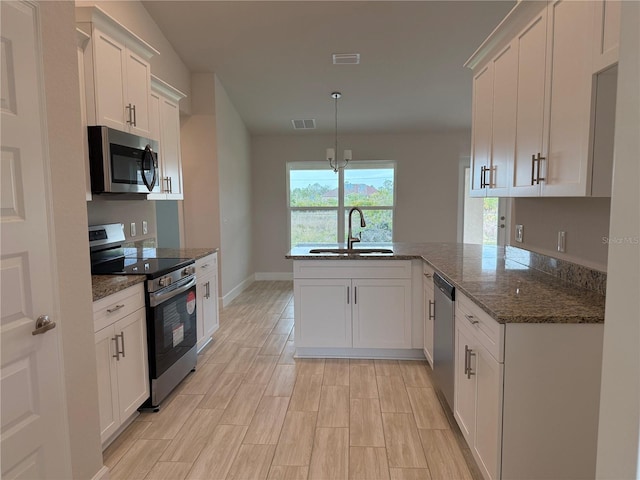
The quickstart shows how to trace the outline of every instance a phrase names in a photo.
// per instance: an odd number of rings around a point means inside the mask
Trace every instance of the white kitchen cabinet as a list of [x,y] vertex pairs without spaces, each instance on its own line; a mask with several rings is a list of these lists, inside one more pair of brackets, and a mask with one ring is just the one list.
[[149,102],[151,73],[149,59],[159,52],[129,30],[124,27],[98,7],[76,7],[77,26],[91,37],[89,44],[84,53],[85,86],[88,125],[101,125],[143,136],[149,136]]
[[132,417],[149,396],[149,382],[147,348],[146,317],[143,285],[139,284],[95,302],[93,306],[97,369],[101,439],[105,448],[108,442]]
[[179,100],[187,96],[155,76],[152,76],[151,85],[151,93],[149,98],[151,121],[151,137],[157,139],[160,145],[159,158],[159,181],[161,192],[149,194],[147,198],[151,200],[183,200],[183,182],[180,137],[180,127]]
[[423,349],[425,356],[433,369],[434,325],[435,314],[434,309],[434,291],[433,278],[434,270],[425,263],[423,265],[423,329]]
[[535,478],[542,480],[594,478],[595,473],[603,324],[508,323],[499,324],[463,294],[456,291],[455,338],[454,416],[485,479]]
[[[612,167],[611,148],[599,150],[594,146],[594,138],[600,137],[604,145],[613,145],[613,124],[615,108],[615,87],[606,82],[595,82],[594,73],[599,73],[616,62],[619,15],[617,2],[577,2],[559,0],[550,2],[519,2],[468,61],[466,65],[474,70],[472,141],[472,196],[610,196],[610,188],[603,189],[595,185],[606,183]],[[606,119],[597,124],[594,119],[603,116],[597,109],[605,111]],[[503,172],[507,173],[507,186],[503,184]],[[604,180],[598,177],[604,172]]]
[[[339,261],[321,260],[317,261],[294,261],[294,307],[296,347],[307,348],[344,349],[333,354],[348,355],[350,349],[367,350],[372,356],[383,351],[411,350],[412,316],[412,270],[410,261]],[[325,351],[329,356],[332,352]]]
[[89,35],[79,29],[76,29],[78,70],[79,75],[81,126],[81,130],[83,146],[83,151],[86,188],[86,200],[91,202],[92,198],[88,149],[87,112],[85,92],[86,88],[84,68],[84,53],[90,39]]
[[213,334],[219,329],[218,287],[217,251],[196,261],[196,273],[197,283],[196,287],[197,307],[197,350],[199,351],[207,345],[211,340]]

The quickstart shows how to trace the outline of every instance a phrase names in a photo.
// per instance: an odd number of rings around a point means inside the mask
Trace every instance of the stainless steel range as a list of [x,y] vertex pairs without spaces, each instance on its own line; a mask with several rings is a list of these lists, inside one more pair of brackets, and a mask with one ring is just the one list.
[[136,275],[146,275],[147,336],[151,395],[143,407],[157,410],[160,404],[175,387],[195,368],[197,360],[196,345],[196,281],[194,259],[188,258],[156,258],[135,254],[127,255],[127,249],[121,248],[125,238],[123,224],[108,224],[89,227],[89,235],[91,255],[91,274]]

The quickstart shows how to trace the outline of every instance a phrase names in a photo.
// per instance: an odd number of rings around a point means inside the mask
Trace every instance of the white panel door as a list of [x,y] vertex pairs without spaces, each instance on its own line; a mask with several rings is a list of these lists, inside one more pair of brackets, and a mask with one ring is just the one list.
[[92,39],[94,55],[94,77],[96,97],[96,125],[103,125],[120,130],[128,131],[132,113],[124,107],[127,106],[125,84],[125,66],[126,50],[124,45],[116,41],[98,29],[94,28]]
[[353,348],[411,348],[411,279],[353,279],[352,283],[353,287]]
[[493,86],[493,74],[491,62],[473,78],[472,148],[471,169],[471,196],[486,196],[485,182],[489,181],[488,174],[485,170],[490,167],[491,155],[492,128]]
[[539,196],[540,185],[532,181],[532,157],[544,156],[543,148],[545,101],[548,94],[545,90],[547,57],[546,53],[547,17],[547,11],[545,8],[517,37],[515,41],[518,53],[516,133],[516,149],[512,167],[513,174],[510,192],[510,196]]
[[126,84],[125,88],[126,94],[126,105],[131,104],[133,108],[131,126],[131,132],[137,135],[148,136],[150,127],[149,112],[149,100],[151,91],[150,86],[150,67],[149,63],[129,50],[127,50],[125,55],[126,63]]
[[160,116],[162,124],[162,138],[161,143],[163,170],[163,176],[168,178],[168,185],[163,185],[167,190],[167,199],[179,200],[183,200],[182,183],[182,173],[180,143],[180,122],[178,105],[166,99],[161,98],[160,109],[161,109]]
[[37,5],[3,0],[0,4],[1,12],[1,158],[1,321],[0,326],[1,348],[0,383],[1,397],[1,478],[71,478],[59,334],[61,328],[53,328],[42,334],[32,335],[38,316],[47,315],[61,327],[56,301],[57,282],[53,274],[49,209],[49,178],[47,172],[45,117],[42,77]]
[[541,186],[541,196],[583,196],[590,194],[591,164],[589,157],[592,95],[592,48],[594,6],[592,2],[575,2],[566,0],[553,2],[550,6],[549,27],[552,37],[551,47],[552,65],[550,94],[549,133],[547,160],[543,165],[542,173],[545,180]]
[[296,300],[294,306],[295,328],[295,343],[297,347],[352,347],[351,302],[352,296],[350,279],[300,279],[294,281],[294,295]]

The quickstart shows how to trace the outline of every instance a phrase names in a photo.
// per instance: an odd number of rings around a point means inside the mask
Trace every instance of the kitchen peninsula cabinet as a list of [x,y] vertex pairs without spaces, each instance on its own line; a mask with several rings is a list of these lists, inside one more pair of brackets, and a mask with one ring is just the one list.
[[599,75],[617,62],[617,41],[619,25],[619,7],[616,2],[574,2],[566,0],[556,0],[549,2],[519,2],[465,64],[474,71],[472,132],[472,195],[478,196],[610,196],[613,144],[613,123],[615,116],[615,82],[597,80]]
[[100,431],[103,448],[107,447],[110,440],[127,425],[150,394],[147,349],[146,315],[143,284],[138,284],[99,300],[93,304],[100,420]]
[[183,200],[183,184],[180,135],[179,101],[187,96],[160,79],[152,75],[151,90],[149,101],[149,109],[151,118],[150,127],[150,137],[159,141],[160,148],[158,165],[160,193],[148,193],[147,200]]
[[434,326],[435,314],[434,308],[435,304],[434,299],[434,290],[433,277],[434,271],[428,264],[424,263],[423,268],[423,336],[424,334],[423,348],[425,356],[433,369]]
[[196,288],[197,308],[196,312],[197,316],[197,350],[199,351],[207,345],[211,340],[212,335],[218,330],[219,326],[218,293],[218,277],[217,252],[197,260],[195,265],[197,282]]
[[364,260],[348,261],[294,261],[294,291],[295,341],[298,355],[341,356],[354,356],[359,352],[373,356],[400,355],[402,350],[412,351],[412,274],[411,261],[368,261]]
[[76,7],[76,18],[78,27],[91,37],[84,54],[85,87],[88,125],[103,125],[119,130],[142,136],[148,136],[150,127],[149,104],[151,75],[150,58],[160,53],[135,34],[123,26],[98,7]]

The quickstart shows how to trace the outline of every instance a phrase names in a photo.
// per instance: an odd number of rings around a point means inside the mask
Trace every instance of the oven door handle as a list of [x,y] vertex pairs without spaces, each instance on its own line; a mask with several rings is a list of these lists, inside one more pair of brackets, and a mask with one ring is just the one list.
[[163,293],[162,291],[155,293],[149,293],[149,299],[150,307],[155,307],[172,298],[190,289],[196,285],[196,277],[193,277],[189,282],[184,285],[172,290]]

